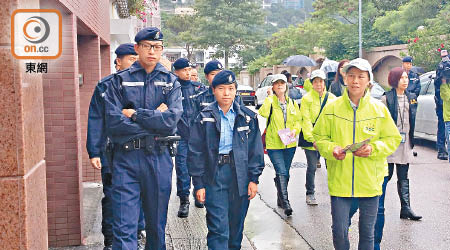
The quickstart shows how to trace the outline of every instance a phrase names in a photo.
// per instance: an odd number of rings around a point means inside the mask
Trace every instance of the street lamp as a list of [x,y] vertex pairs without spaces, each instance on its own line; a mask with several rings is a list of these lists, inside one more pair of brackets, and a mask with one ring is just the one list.
[[359,57],[362,58],[362,0],[359,0]]

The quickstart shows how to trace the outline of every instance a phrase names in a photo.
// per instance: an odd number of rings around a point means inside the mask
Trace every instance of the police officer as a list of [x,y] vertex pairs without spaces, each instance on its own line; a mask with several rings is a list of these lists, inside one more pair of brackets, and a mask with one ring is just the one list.
[[411,70],[413,61],[413,59],[411,56],[407,56],[402,59],[402,67],[407,71],[409,80],[409,84],[407,90],[405,90],[409,92],[415,94],[415,99],[416,97],[416,100],[420,93],[421,88],[420,83],[419,75]]
[[191,64],[191,76],[190,80],[194,81],[195,82],[200,82],[199,79],[197,68],[197,65],[195,64]]
[[[175,159],[177,180],[177,195],[180,200],[180,205],[177,217],[184,218],[188,217],[189,211],[189,204],[190,206],[189,198],[191,183],[191,179],[189,175],[186,160],[188,147],[187,145],[189,137],[189,129],[195,116],[198,112],[194,104],[193,99],[196,95],[206,90],[205,86],[203,84],[196,82],[190,80],[191,76],[191,65],[188,59],[184,58],[178,58],[173,64],[174,72],[181,87],[183,102],[182,100],[183,108],[183,115],[177,126],[178,132],[177,132],[182,138],[178,145]],[[195,200],[195,206],[199,208],[203,208],[203,204],[196,199]]]
[[134,48],[139,56],[139,60],[126,70],[118,72],[110,81],[105,98],[106,125],[114,145],[114,160],[112,165],[113,205],[113,232],[114,236],[113,249],[136,249],[137,245],[136,231],[141,199],[145,217],[147,237],[146,249],[165,249],[165,229],[167,218],[167,209],[171,190],[172,160],[167,146],[158,141],[156,137],[170,135],[176,131],[176,126],[182,114],[181,93],[180,85],[176,80],[175,76],[159,63],[163,49],[163,34],[156,27],[147,27],[136,34]]
[[[93,95],[91,99],[88,118],[88,122],[87,141],[86,145],[92,167],[97,169],[101,169],[101,173],[104,197],[102,199],[102,232],[104,236],[104,241],[105,249],[111,249],[113,240],[112,225],[113,216],[112,213],[112,204],[111,191],[112,187],[111,178],[112,178],[110,166],[111,166],[110,157],[106,157],[111,149],[111,145],[107,141],[107,132],[105,127],[104,108],[103,96],[107,87],[107,83],[114,75],[110,75],[101,80],[96,87]],[[131,66],[138,57],[134,49],[134,45],[129,43],[119,45],[115,52],[116,56],[115,63],[117,71],[123,70]],[[145,242],[145,222],[143,217],[143,213],[141,208],[141,215],[139,219],[139,230],[138,234],[139,240],[139,246],[143,249]]]
[[443,102],[440,93],[440,89],[442,82],[444,69],[447,67],[450,67],[450,61],[449,56],[447,50],[441,50],[441,61],[438,65],[436,71],[436,77],[434,82],[435,86],[435,94],[436,112],[438,119],[437,140],[436,145],[438,152],[437,158],[441,160],[448,160],[448,154],[445,145],[446,138],[445,135],[445,126],[443,113]]
[[138,61],[138,56],[135,50],[134,49],[134,44],[130,43],[126,43],[119,45],[115,51],[116,56],[115,63],[118,68],[117,71],[123,70],[129,68],[137,59]]
[[[197,95],[194,99],[195,104],[198,111],[200,111],[204,108],[210,104],[215,101],[215,99],[211,88],[209,88],[209,89]],[[223,67],[220,61],[216,60],[212,60],[206,64],[204,70],[205,76],[209,84],[210,85],[211,85],[214,78],[216,74],[217,74],[223,70]]]
[[250,200],[256,196],[258,179],[264,169],[264,157],[261,137],[256,114],[235,100],[237,84],[234,73],[225,69],[216,75],[212,83],[212,91],[217,101],[203,109],[197,117],[192,128],[189,143],[188,164],[189,172],[193,179],[194,187],[198,199],[205,202],[207,212],[206,217],[208,230],[207,243],[209,249],[240,249],[242,240],[244,223]]

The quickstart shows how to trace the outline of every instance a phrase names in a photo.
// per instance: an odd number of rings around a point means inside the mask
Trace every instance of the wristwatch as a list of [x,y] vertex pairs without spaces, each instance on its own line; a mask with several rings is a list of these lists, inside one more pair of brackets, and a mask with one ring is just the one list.
[[134,122],[136,122],[137,118],[137,112],[134,112],[131,116],[131,120]]

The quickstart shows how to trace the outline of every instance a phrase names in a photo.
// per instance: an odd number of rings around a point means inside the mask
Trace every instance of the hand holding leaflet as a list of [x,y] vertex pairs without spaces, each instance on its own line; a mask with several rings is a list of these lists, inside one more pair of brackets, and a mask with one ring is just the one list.
[[[286,146],[292,143],[296,142],[297,139],[294,132],[293,134],[292,131],[288,128],[277,131],[279,135],[279,136],[284,145],[286,145]],[[294,134],[294,136],[291,135]]]
[[373,137],[371,137],[363,141],[348,145],[344,148],[343,147],[342,152],[348,152],[346,151],[354,152],[356,151],[363,146],[369,143]]

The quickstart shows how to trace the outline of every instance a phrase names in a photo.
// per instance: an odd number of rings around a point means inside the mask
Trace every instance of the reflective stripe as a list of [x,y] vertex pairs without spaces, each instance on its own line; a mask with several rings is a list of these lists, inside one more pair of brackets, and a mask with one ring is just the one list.
[[144,82],[122,82],[122,86],[144,86]]
[[238,127],[237,130],[238,132],[243,131],[249,130],[249,126],[245,126],[243,127]]
[[154,84],[156,86],[168,87],[172,87],[174,85],[171,83],[163,82],[159,81],[155,81]]
[[215,119],[213,118],[204,118],[203,117],[202,122],[215,122]]
[[212,103],[201,103],[202,106],[208,106]]

